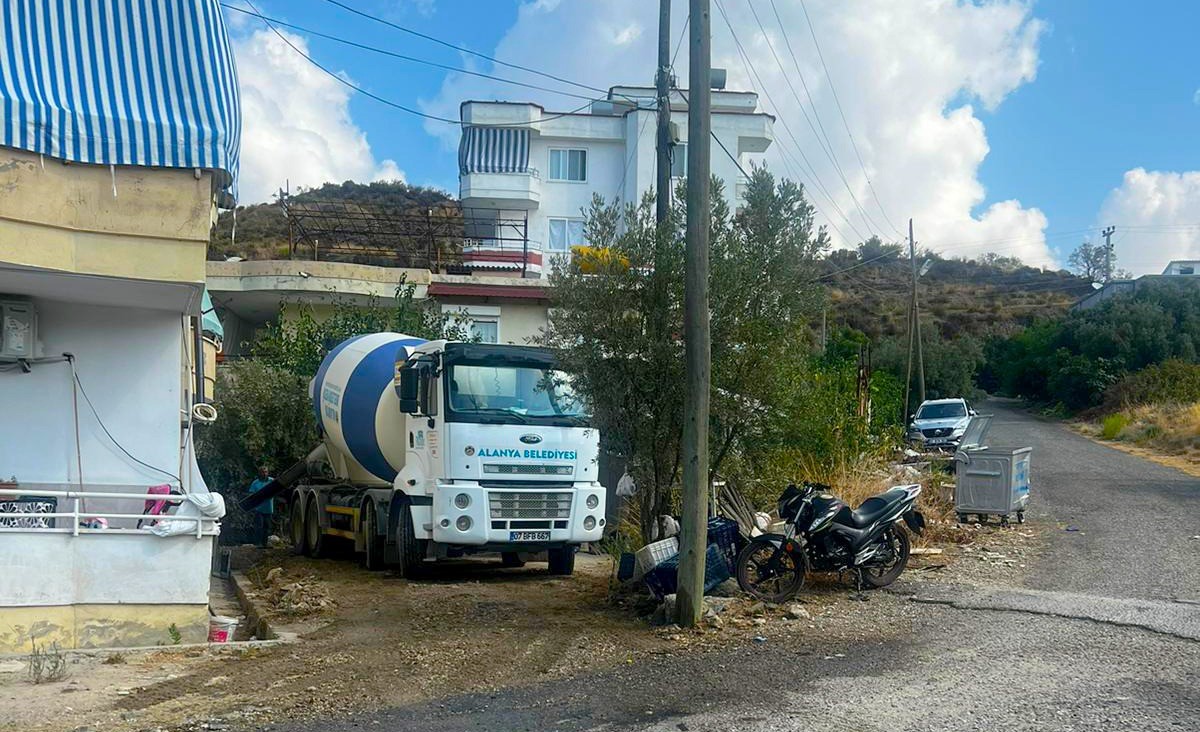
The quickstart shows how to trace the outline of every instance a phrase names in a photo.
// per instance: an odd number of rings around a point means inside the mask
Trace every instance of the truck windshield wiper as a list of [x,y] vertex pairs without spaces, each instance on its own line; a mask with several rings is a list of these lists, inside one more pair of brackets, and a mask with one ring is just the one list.
[[528,424],[528,420],[526,416],[508,409],[500,408],[478,408],[467,410],[464,414],[485,415],[492,415],[505,417],[514,419],[520,424]]

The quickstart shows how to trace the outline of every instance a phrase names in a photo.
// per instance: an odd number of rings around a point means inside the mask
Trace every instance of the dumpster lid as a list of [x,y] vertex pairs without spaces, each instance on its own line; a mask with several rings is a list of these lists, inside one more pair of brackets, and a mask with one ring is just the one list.
[[959,443],[959,449],[966,449],[984,447],[984,441],[994,415],[977,415],[971,418]]

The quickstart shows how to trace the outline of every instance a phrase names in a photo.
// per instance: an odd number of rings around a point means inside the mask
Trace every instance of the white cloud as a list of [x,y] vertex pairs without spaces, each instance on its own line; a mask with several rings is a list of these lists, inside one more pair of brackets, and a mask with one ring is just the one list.
[[1121,185],[1110,192],[1101,207],[1097,222],[1098,226],[1115,225],[1114,248],[1118,265],[1136,274],[1159,273],[1171,259],[1200,259],[1200,171],[1183,172],[1153,171],[1137,168],[1125,172]]
[[[1043,266],[1055,263],[1043,237],[1047,220],[1041,211],[1014,200],[995,202],[979,211],[987,196],[977,173],[990,148],[976,107],[994,111],[1012,91],[1035,79],[1042,24],[1023,0],[896,2],[892,0],[809,0],[807,4],[847,119],[874,187],[892,223],[903,230],[909,216],[915,217],[917,237],[922,244],[958,256],[997,250]],[[729,69],[729,89],[757,89],[763,108],[779,113],[774,144],[765,156],[774,170],[786,174],[781,152],[797,158],[796,148],[781,120],[785,119],[833,200],[859,231],[897,238],[897,232],[883,220],[844,129],[799,4],[776,0],[783,25],[849,187],[877,227],[867,223],[821,148],[821,135],[811,130],[787,84],[788,78],[812,115],[770,3],[753,3],[784,68],[782,73],[745,0],[720,0],[778,110],[774,109],[746,71],[715,1],[712,9],[713,65]],[[600,88],[619,83],[651,84],[654,76],[657,6],[642,0],[609,0],[603,3],[559,3],[544,0],[520,6],[517,20],[492,52],[499,59],[529,65]],[[463,98],[492,98],[538,101],[553,109],[574,108],[583,101],[452,75],[425,110],[454,117]],[[857,238],[820,191],[811,197],[853,244]],[[451,148],[457,141],[456,129],[431,122],[426,128]],[[687,16],[686,3],[676,0],[673,7],[673,48]],[[552,86],[548,80],[499,67],[494,73]],[[687,83],[686,39],[675,70],[682,83]],[[646,30],[630,37],[620,31],[635,25]]]
[[[288,180],[293,190],[300,186],[316,186],[328,181],[404,180],[405,176],[393,160],[376,160],[364,132],[351,120],[348,104],[352,90],[313,66],[268,29],[235,38],[233,44],[238,69],[243,122],[239,184],[240,204],[266,201]],[[308,51],[305,38],[281,30],[296,47]]]
[[1200,106],[1200,87],[1194,93],[1192,98],[1194,105]]

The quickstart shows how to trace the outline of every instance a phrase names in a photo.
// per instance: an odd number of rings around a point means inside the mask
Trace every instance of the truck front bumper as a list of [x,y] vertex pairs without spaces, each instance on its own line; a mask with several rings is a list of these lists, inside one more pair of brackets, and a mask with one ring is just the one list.
[[602,537],[605,521],[605,489],[597,483],[576,484],[572,487],[551,486],[534,488],[483,487],[472,483],[438,484],[434,492],[431,515],[433,541],[453,545],[475,546],[492,545],[520,546],[528,544],[531,549],[560,544],[576,544],[597,541]]

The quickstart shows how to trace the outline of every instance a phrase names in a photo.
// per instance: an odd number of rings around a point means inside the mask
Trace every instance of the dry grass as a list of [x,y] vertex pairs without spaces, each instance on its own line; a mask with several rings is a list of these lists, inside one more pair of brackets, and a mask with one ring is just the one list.
[[1193,404],[1147,405],[1128,408],[1119,413],[1106,416],[1099,428],[1093,426],[1089,431],[1103,439],[1127,443],[1169,454],[1200,460],[1200,403]]

